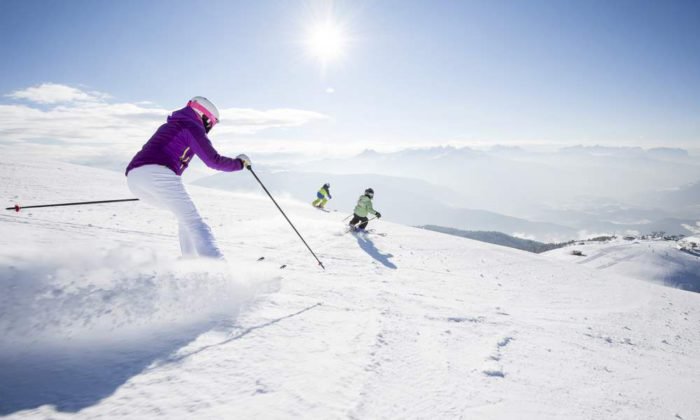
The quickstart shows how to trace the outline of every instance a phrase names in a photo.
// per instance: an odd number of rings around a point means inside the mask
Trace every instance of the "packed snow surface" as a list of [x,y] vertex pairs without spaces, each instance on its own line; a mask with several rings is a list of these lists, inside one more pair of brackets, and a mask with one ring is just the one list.
[[[190,192],[219,240],[228,262],[221,264],[179,261],[175,222],[168,213],[135,203],[40,209],[0,214],[0,415],[12,418],[320,418],[619,419],[700,418],[700,294],[641,281],[606,270],[381,221],[370,222],[379,234],[360,236],[343,233],[344,211],[325,213],[304,204],[284,200],[280,202],[327,268],[320,269],[266,196],[241,195],[193,187]],[[7,205],[130,197],[123,175],[50,161],[25,163],[6,157],[0,168],[0,192]],[[243,171],[230,176],[251,176]]]

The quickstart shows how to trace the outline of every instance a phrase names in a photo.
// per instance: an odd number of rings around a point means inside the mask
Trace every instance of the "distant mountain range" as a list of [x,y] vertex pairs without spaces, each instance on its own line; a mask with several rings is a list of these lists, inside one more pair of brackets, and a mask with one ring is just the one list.
[[[456,193],[449,188],[436,186],[421,180],[391,176],[367,174],[346,175],[283,171],[277,172],[257,172],[270,191],[280,196],[292,198],[310,203],[314,200],[317,191],[326,181],[331,184],[330,192],[333,198],[326,207],[348,214],[352,212],[360,195],[370,186],[375,190],[374,206],[388,220],[409,225],[438,224],[462,229],[473,230],[501,231],[516,235],[540,238],[544,240],[566,240],[577,236],[576,230],[568,227],[546,222],[534,222],[489,211],[454,207],[448,204]],[[252,177],[222,173],[197,180],[192,184],[232,191],[250,191],[259,192],[260,188]]]
[[[420,170],[404,172],[410,175],[416,175],[427,168],[444,171],[453,168],[452,182],[437,184],[423,178],[371,173],[340,173],[349,164],[357,165],[357,159],[324,161],[323,166],[335,162],[337,166],[327,172],[291,170],[275,171],[258,166],[258,171],[271,191],[276,194],[311,203],[322,183],[330,182],[333,198],[327,206],[349,214],[353,209],[359,196],[368,186],[376,190],[375,205],[388,220],[410,225],[438,225],[466,231],[498,231],[510,236],[533,239],[543,242],[560,242],[603,234],[637,234],[661,231],[676,235],[687,235],[691,233],[684,225],[695,225],[692,211],[685,211],[680,218],[676,213],[651,205],[645,206],[628,204],[624,197],[612,199],[598,195],[569,192],[564,197],[552,192],[550,199],[530,206],[519,212],[505,205],[501,210],[493,204],[495,200],[506,203],[513,201],[520,202],[514,207],[521,207],[525,201],[518,199],[531,195],[531,190],[526,184],[515,185],[518,178],[478,178],[485,184],[490,184],[494,190],[482,186],[480,194],[459,187],[459,162],[464,166],[477,166],[469,159],[481,159],[484,153],[468,149],[437,148],[426,150],[412,150],[388,155],[370,151],[364,152],[361,156],[375,161],[375,165],[358,165],[362,170],[380,169],[379,161],[386,163],[384,169],[394,166],[396,171],[408,161],[420,166]],[[233,191],[261,191],[253,178],[236,174],[220,173],[193,181],[193,184]],[[655,201],[647,200],[649,204],[664,202],[693,203],[696,185],[667,193],[676,195],[674,199],[659,197]],[[568,180],[549,180],[552,185],[558,183],[554,190],[568,187]],[[528,153],[515,150],[500,149],[498,153]]]
[[[684,184],[700,180],[700,159],[683,149],[662,148],[646,149],[631,147],[577,146],[558,149],[540,150],[499,146],[482,151],[466,147],[438,147],[422,149],[407,149],[389,153],[367,150],[351,158],[337,159],[324,159],[305,163],[301,166],[288,168],[289,170],[341,174],[373,174],[421,179],[432,184],[450,188],[454,191],[450,204],[462,208],[476,208],[529,219],[540,219],[539,212],[546,210],[572,209],[572,203],[585,207],[589,198],[620,202],[623,207],[648,207],[634,199],[641,194],[672,189]],[[657,208],[667,213],[654,218],[686,218],[688,213],[676,212],[677,208],[660,199]],[[698,200],[698,196],[688,191],[688,200]]]
[[[697,151],[668,148],[645,149],[633,147],[574,146],[561,149],[508,146],[496,146],[484,150],[462,147],[437,147],[421,149],[407,149],[389,153],[367,150],[353,157],[313,160],[289,153],[268,153],[255,155],[256,167],[274,192],[310,203],[321,184],[331,181],[334,198],[328,205],[344,212],[351,212],[359,195],[370,185],[377,191],[376,204],[387,219],[411,225],[437,225],[468,231],[497,231],[512,236],[554,242],[604,234],[640,234],[662,231],[676,235],[687,235],[693,233],[686,226],[696,226],[700,218],[700,156]],[[196,160],[184,176],[184,181],[221,189],[260,192],[259,187],[249,175],[215,173]],[[124,171],[125,162],[94,159],[78,163]]]

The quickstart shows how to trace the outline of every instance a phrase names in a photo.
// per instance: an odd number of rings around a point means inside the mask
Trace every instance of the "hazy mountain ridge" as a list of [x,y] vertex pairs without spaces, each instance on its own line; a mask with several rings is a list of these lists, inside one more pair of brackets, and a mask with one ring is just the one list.
[[[416,225],[437,223],[471,230],[501,230],[515,233],[520,232],[538,237],[569,238],[576,236],[576,231],[568,227],[546,222],[533,222],[484,210],[458,208],[448,204],[456,193],[448,188],[436,186],[424,181],[399,177],[367,174],[345,175],[282,171],[274,172],[261,171],[260,176],[273,193],[311,203],[315,198],[316,192],[324,182],[330,182],[332,198],[325,207],[347,213],[352,212],[359,197],[368,186],[375,190],[374,207],[383,214],[383,219],[411,225]],[[197,185],[232,191],[259,191],[259,187],[252,177],[218,174],[193,182]]]
[[574,241],[559,243],[544,243],[532,240],[519,238],[496,231],[469,231],[439,226],[427,225],[417,227],[424,229],[456,236],[507,247],[535,253],[541,253],[566,246]]
[[[455,207],[483,209],[535,221],[544,221],[591,233],[621,233],[630,232],[645,233],[661,230],[676,234],[689,234],[682,225],[696,217],[700,201],[700,194],[690,189],[678,189],[678,186],[700,178],[700,158],[684,149],[668,148],[645,149],[634,147],[577,146],[560,148],[528,148],[497,145],[489,149],[479,150],[467,147],[441,147],[405,150],[389,153],[367,150],[355,157],[343,160],[323,160],[309,163],[304,170],[320,170],[338,173],[348,170],[394,175],[409,174],[435,184],[452,188],[457,194],[451,203]],[[671,201],[662,195],[652,199],[658,191],[672,190],[679,196]],[[502,227],[495,230],[506,232]]]
[[[420,149],[409,149],[386,153],[368,150],[356,156],[344,159],[326,159],[309,162],[295,170],[334,173],[370,173],[423,179],[437,185],[448,186],[459,193],[459,206],[489,210],[512,215],[532,215],[545,204],[556,209],[561,202],[572,201],[583,195],[615,198],[624,202],[635,195],[653,190],[669,189],[700,178],[700,160],[683,149],[645,149],[630,147],[579,146],[542,150],[500,146],[485,150],[449,146]],[[663,210],[674,212],[670,207]]]
[[[669,205],[669,199],[641,200],[632,198],[650,190],[655,185],[673,186],[685,182],[683,173],[700,176],[700,160],[683,149],[656,148],[650,149],[621,147],[581,146],[549,150],[526,149],[521,147],[498,146],[485,150],[463,147],[446,146],[421,149],[406,149],[389,153],[367,150],[351,158],[317,160],[297,165],[290,163],[283,179],[271,179],[272,186],[279,193],[287,193],[298,199],[312,201],[315,190],[324,182],[335,179],[332,190],[340,192],[329,205],[350,212],[358,194],[370,185],[377,190],[377,207],[391,210],[383,213],[392,220],[413,225],[433,224],[465,230],[497,231],[512,235],[522,235],[549,242],[559,242],[599,234],[640,234],[663,230],[671,234],[690,234],[683,225],[694,224],[695,208]],[[226,182],[213,181],[208,185],[240,189],[240,182],[232,179]],[[676,192],[687,201],[698,200],[690,189]],[[200,180],[198,185],[207,185],[208,181]],[[246,189],[255,189],[250,182]],[[222,181],[227,175],[217,175]]]

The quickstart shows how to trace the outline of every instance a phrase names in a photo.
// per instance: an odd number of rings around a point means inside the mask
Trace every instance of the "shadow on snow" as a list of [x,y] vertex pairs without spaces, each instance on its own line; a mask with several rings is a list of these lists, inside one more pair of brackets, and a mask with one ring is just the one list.
[[209,349],[218,347],[243,338],[243,337],[256,330],[265,328],[272,325],[289,318],[293,318],[322,305],[319,301],[318,303],[302,309],[294,313],[278,318],[273,319],[265,323],[246,328],[227,339],[217,343],[204,346],[192,351],[187,352],[180,354],[175,354],[163,360],[163,364],[177,363],[196,354],[203,352]]
[[44,347],[28,348],[23,353],[0,354],[0,416],[14,413],[21,410],[32,409],[45,405],[53,405],[58,412],[76,412],[96,404],[113,393],[131,378],[146,370],[153,362],[166,358],[172,353],[194,339],[200,334],[212,328],[211,324],[192,328],[185,332],[179,331],[178,337],[162,337],[152,336],[147,339],[124,342],[113,341],[70,348]]
[[136,340],[126,343],[103,343],[99,345],[68,349],[44,348],[28,349],[20,354],[0,354],[0,416],[8,415],[18,411],[37,408],[44,405],[53,405],[57,411],[75,413],[94,405],[111,395],[131,378],[149,369],[156,369],[160,366],[177,362],[208,349],[241,339],[253,331],[268,327],[286,319],[294,317],[323,304],[317,303],[297,312],[254,326],[243,329],[230,338],[214,345],[209,345],[178,355],[177,350],[185,346],[202,333],[222,326],[211,322],[179,332],[177,338],[152,336],[145,340]]
[[384,254],[376,248],[375,244],[364,234],[354,234],[361,249],[377,261],[386,267],[392,269],[397,269],[397,266],[392,262],[389,259],[393,257],[393,255],[388,253]]

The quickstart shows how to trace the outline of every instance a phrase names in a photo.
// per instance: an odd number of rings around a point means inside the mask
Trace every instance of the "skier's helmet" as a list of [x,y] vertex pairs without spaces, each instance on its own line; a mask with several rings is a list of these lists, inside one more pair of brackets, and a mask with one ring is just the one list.
[[207,133],[219,122],[219,112],[215,105],[207,99],[201,96],[195,96],[186,105],[194,110],[195,110],[202,119]]
[[374,194],[374,190],[371,188],[367,188],[365,191],[365,195],[366,195],[371,198],[372,198]]
[[325,183],[323,186],[326,188],[330,188],[330,184],[329,183]]

